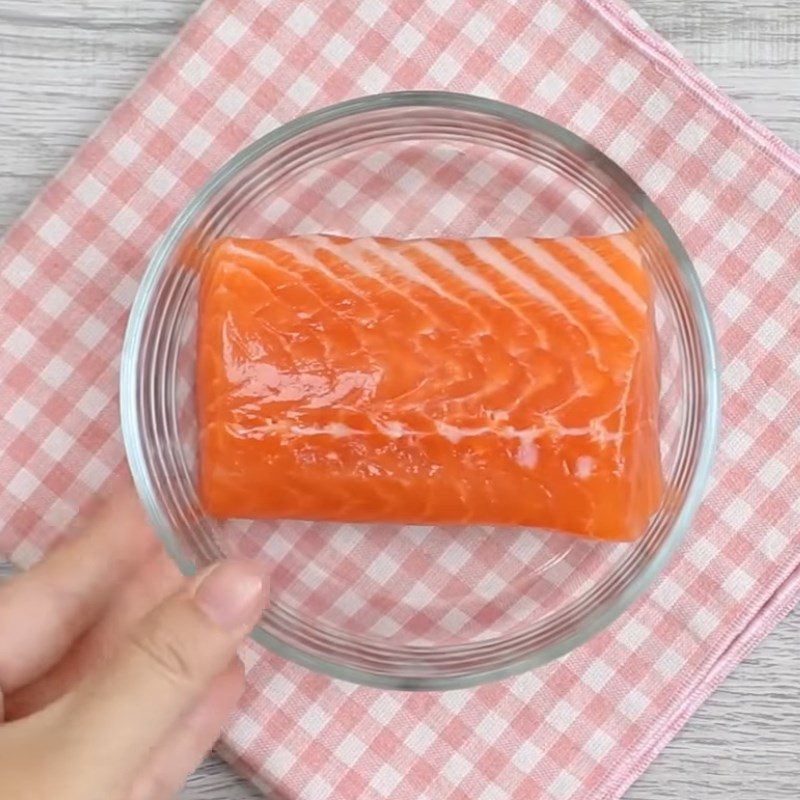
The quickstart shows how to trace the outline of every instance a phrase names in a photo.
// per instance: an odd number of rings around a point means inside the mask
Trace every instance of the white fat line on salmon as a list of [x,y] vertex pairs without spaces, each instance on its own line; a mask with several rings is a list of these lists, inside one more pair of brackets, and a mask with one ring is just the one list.
[[481,259],[484,263],[498,272],[508,280],[525,290],[528,294],[542,304],[550,307],[581,332],[586,341],[588,350],[598,364],[602,363],[596,341],[586,329],[562,303],[554,294],[532,277],[524,273],[495,247],[491,240],[474,239],[469,241],[469,245],[477,257]]
[[505,300],[496,293],[491,285],[478,275],[467,269],[444,247],[440,243],[427,240],[419,239],[408,244],[409,249],[417,250],[454,275],[466,285],[484,295],[501,304],[505,304]]
[[[424,269],[418,265],[405,253],[382,244],[374,239],[365,238],[355,240],[340,248],[343,256],[349,263],[371,266],[370,262],[379,266],[376,271],[379,280],[395,285],[394,276],[430,289],[436,297],[443,298],[466,311],[475,322],[479,331],[490,330],[490,323],[475,307],[459,297],[452,294]],[[405,295],[406,300],[425,310],[431,319],[438,319],[439,324],[446,327],[452,325],[452,319],[448,317],[448,308],[443,309],[429,303],[424,299],[417,301]],[[486,396],[497,389],[496,385],[482,381],[483,387],[477,394],[478,397]],[[399,397],[408,397],[420,389],[418,385]],[[454,394],[448,401],[457,402],[467,395]],[[469,334],[469,339],[474,339],[474,334]],[[470,392],[468,396],[474,396],[475,392]]]
[[630,334],[616,313],[599,293],[579,276],[572,271],[568,269],[543,247],[531,239],[516,239],[510,243],[535,263],[541,269],[570,292],[614,324],[614,326],[625,332],[630,339]]
[[[387,276],[395,275],[404,278],[410,282],[414,281],[429,288],[438,296],[446,296],[452,302],[462,307],[474,317],[484,323],[483,318],[478,316],[472,307],[459,298],[449,296],[431,279],[415,265],[401,256],[380,245],[373,238],[352,239],[346,243],[328,243],[332,248],[323,250],[349,266],[352,270],[377,282],[389,293],[396,296],[419,311],[426,319],[439,318],[442,325],[449,325],[449,320],[441,315],[440,310],[411,296]],[[412,395],[427,383],[426,378],[421,383],[404,393],[395,397],[395,401]],[[325,241],[325,237],[320,236],[319,239]],[[375,262],[383,268],[376,267]]]
[[613,246],[641,271],[643,271],[642,252],[630,239],[626,234],[619,234],[608,237],[608,242]]
[[272,240],[268,243],[280,251],[292,256],[296,261],[302,264],[308,264],[310,261],[316,269],[323,274],[330,280],[336,280],[336,276],[328,270],[327,266],[316,257],[312,248],[303,245],[307,239],[293,238],[284,238]]
[[[343,243],[333,241],[325,235],[316,235],[296,239],[290,238],[272,240],[267,243],[278,252],[290,256],[299,264],[316,270],[332,282],[344,287],[371,308],[374,300],[360,291],[348,274],[364,276],[377,282],[389,292],[401,298],[403,302],[417,308],[425,317],[429,316],[428,311],[418,303],[399,291],[397,287],[387,284],[380,272],[360,258],[347,260],[343,251],[345,247]],[[241,255],[254,259],[292,277],[292,271],[278,264],[270,255],[232,245],[232,249]],[[339,274],[331,269],[318,257],[316,253],[324,253],[347,268]],[[306,284],[306,290],[313,294],[326,309],[335,317],[342,316]],[[373,372],[376,376],[379,371],[366,348],[362,346],[359,351],[374,368]],[[368,391],[370,395],[374,394],[378,379],[373,383],[365,384],[361,387],[353,385],[353,388],[361,388]],[[330,351],[329,342],[323,337],[322,347],[327,355]],[[325,396],[318,390],[317,397],[331,397],[336,390],[335,386]],[[364,319],[356,314],[355,319],[363,325]],[[318,399],[316,406],[323,405],[322,401]]]
[[[620,429],[624,431],[627,422],[628,410],[628,403],[634,371],[641,354],[638,354],[630,368],[627,372],[627,377],[621,398],[620,409]],[[621,440],[616,443],[616,459],[618,468],[620,469],[623,461],[622,450],[622,442]]]
[[[408,304],[419,310],[426,317],[430,317],[430,311],[406,293],[401,292],[400,287],[388,282],[382,272],[371,264],[363,257],[363,253],[370,253],[383,263],[383,249],[373,253],[363,244],[369,239],[355,239],[345,243],[332,242],[325,236],[307,237],[314,240],[318,245],[316,249],[329,255],[348,266],[353,272],[374,280],[382,286],[389,293],[401,298],[403,302]],[[326,272],[332,280],[342,283],[348,287],[368,304],[372,305],[374,301],[359,291],[347,277]],[[434,286],[434,290],[441,295],[441,290]],[[355,254],[362,257],[347,258]],[[321,263],[315,256],[315,263]],[[465,305],[468,310],[473,311]],[[454,298],[454,302],[459,302]]]
[[[325,236],[307,236],[268,240],[267,244],[283,254],[291,256],[295,261],[304,266],[311,266],[332,282],[342,284],[354,295],[370,306],[373,301],[362,293],[350,280],[331,271],[317,256],[314,251],[318,249],[329,253],[339,260],[338,256],[328,250],[327,246],[334,244]],[[289,271],[267,255],[256,251],[243,248],[237,248],[240,254],[269,265],[292,277],[296,277]],[[319,300],[321,305],[330,310],[331,314],[341,316],[338,312],[330,307],[324,298],[304,284],[305,288]],[[317,244],[316,249],[305,244],[312,243]]]
[[599,278],[613,289],[639,313],[644,314],[647,310],[647,304],[633,289],[630,284],[621,278],[616,271],[611,268],[608,262],[579,239],[572,238],[558,239],[558,244],[569,250],[578,258],[587,264],[595,274]]
[[[542,345],[546,337],[527,319],[495,292],[485,280],[463,269],[460,264],[445,248],[427,240],[415,240],[412,246],[395,249],[371,239],[357,239],[350,244],[362,254],[371,257],[386,268],[429,288],[439,296],[445,298],[465,310],[485,327],[487,332],[491,330],[491,323],[477,308],[450,292],[426,270],[411,259],[408,253],[418,252],[479,293],[488,295],[494,301],[507,308],[533,334],[536,341]],[[467,396],[480,398],[488,396],[497,390],[499,384],[485,383],[479,392],[470,392]],[[430,313],[439,317],[445,325],[449,323],[446,315],[442,317],[441,310],[434,307]],[[508,356],[519,363],[518,357],[507,349]],[[449,402],[457,402],[461,397],[456,395],[449,398]],[[456,266],[452,269],[447,269],[448,261]]]
[[[329,250],[326,246],[340,247],[327,237],[318,235],[299,238],[287,238],[272,240],[267,243],[280,253],[290,256],[302,266],[311,266],[331,281],[343,286],[352,294],[371,307],[372,299],[363,294],[346,275],[339,275],[332,271],[317,256],[314,251],[320,250],[329,254],[337,260],[342,261],[337,254]],[[292,278],[297,278],[291,271],[282,266],[268,255],[252,250],[241,248],[232,243],[234,251],[268,265]],[[343,316],[335,309],[317,292],[304,283],[304,288],[318,300],[321,306],[325,308],[335,317]],[[330,349],[330,343],[326,337],[314,337],[319,341],[328,361],[332,360]],[[371,355],[362,344],[359,351],[369,363],[375,365]],[[361,324],[368,323],[362,317],[355,315]],[[267,287],[274,298],[271,287]]]
[[608,243],[616,252],[624,257],[634,268],[638,273],[645,287],[639,287],[633,284],[630,284],[633,291],[647,303],[650,303],[650,299],[651,295],[649,287],[650,283],[650,277],[644,263],[644,256],[642,251],[624,235],[609,236]]
[[[458,444],[465,439],[488,435],[496,436],[501,439],[518,441],[521,445],[533,443],[546,436],[575,437],[589,436],[592,440],[601,444],[614,443],[621,440],[625,434],[621,432],[610,432],[601,424],[594,420],[588,426],[578,427],[565,427],[558,424],[518,429],[509,426],[496,428],[485,426],[466,428],[439,421],[433,421],[435,432],[453,444]],[[424,437],[433,435],[434,431],[409,428],[396,421],[385,423],[371,420],[376,430],[362,430],[340,422],[333,422],[322,425],[307,425],[272,423],[254,427],[250,430],[262,433],[289,433],[299,437],[322,436],[330,436],[337,438],[352,436],[366,436],[380,434],[394,440],[407,437]]]
[[[400,291],[398,287],[387,282],[381,272],[370,264],[365,262],[363,258],[353,259],[348,259],[346,250],[357,240],[352,240],[347,243],[335,242],[323,235],[308,237],[316,243],[316,250],[327,255],[346,266],[353,274],[368,278],[379,284],[389,293],[401,298],[403,302],[408,304],[419,310],[423,315],[428,316],[427,310],[419,303]],[[374,298],[363,293],[346,274],[338,274],[328,271],[323,263],[314,254],[313,259],[315,264],[319,264],[332,281],[343,284],[366,303],[370,308],[374,307]]]
[[[528,328],[532,331],[538,342],[545,348],[549,346],[549,340],[546,332],[533,324],[532,320],[498,293],[490,283],[470,270],[464,268],[463,264],[439,242],[421,239],[409,243],[409,247],[419,250],[467,285],[488,296],[493,300],[506,308]],[[472,244],[471,240],[464,243],[468,246]]]
[[[299,263],[305,266],[311,266],[332,282],[342,284],[354,295],[364,301],[367,305],[371,305],[371,300],[358,289],[350,280],[333,272],[316,256],[315,249],[320,249],[329,252],[325,247],[333,244],[324,236],[309,236],[305,237],[287,238],[272,240],[267,242],[276,249],[291,256]],[[320,300],[321,304],[330,309],[331,313],[338,316],[337,312],[328,305],[318,293],[313,292]],[[311,242],[318,244],[316,248],[304,245]],[[275,264],[270,258],[269,262]]]
[[443,287],[415,264],[398,252],[379,244],[374,240],[367,238],[353,241],[346,249],[353,249],[358,256],[364,253],[368,254],[379,261],[382,265],[399,274],[410,281],[415,282],[432,290],[438,295],[446,298],[456,304],[467,307],[463,300],[455,297],[445,291]]
[[[546,332],[533,324],[532,320],[504,298],[481,276],[468,269],[439,241],[422,239],[417,239],[406,242],[398,242],[395,248],[388,247],[396,257],[391,263],[407,263],[416,271],[427,277],[442,295],[465,307],[485,325],[488,332],[492,330],[492,324],[479,309],[455,297],[449,292],[424,267],[414,263],[411,256],[422,255],[438,268],[476,293],[487,297],[507,310],[531,334],[534,341],[543,348],[548,347],[548,337]],[[486,383],[480,391],[472,392],[469,396],[479,398],[491,396],[498,388],[500,384]],[[506,354],[524,368],[517,354],[506,348]],[[451,401],[459,399],[454,396]]]
[[[462,299],[455,296],[446,291],[441,285],[415,264],[402,253],[380,244],[371,238],[355,239],[348,247],[353,249],[357,255],[365,254],[377,261],[390,272],[395,272],[410,281],[415,282],[427,288],[456,305],[465,309],[474,317],[485,323],[484,319],[477,314],[476,310]],[[385,283],[380,270],[375,270],[375,277]],[[361,263],[364,259],[353,259],[352,263]]]
[[[233,240],[229,240],[226,245],[233,253],[249,260],[254,260],[284,274],[292,281],[296,282],[297,276],[268,255],[252,249],[240,246]],[[268,281],[260,280],[256,275],[251,276],[270,294],[277,304],[286,305],[275,293],[273,288]],[[317,299],[320,305],[335,316],[336,312],[325,299],[306,285],[302,287],[310,294]],[[291,256],[302,264],[304,259],[294,252],[271,241],[266,244],[283,254]],[[331,359],[330,342],[324,337],[315,336],[314,338],[326,354],[326,359]],[[279,338],[284,332],[263,320]],[[299,314],[295,315],[300,318]]]
[[284,372],[270,364],[253,362],[242,362],[231,357],[230,352],[226,350],[226,377],[230,384],[236,386],[236,396],[251,397],[262,395],[269,390],[269,402],[282,402],[303,401],[308,409],[324,408],[339,403],[355,391],[368,397],[374,397],[380,380],[380,374],[361,371],[345,371],[337,374],[333,380],[313,373]]

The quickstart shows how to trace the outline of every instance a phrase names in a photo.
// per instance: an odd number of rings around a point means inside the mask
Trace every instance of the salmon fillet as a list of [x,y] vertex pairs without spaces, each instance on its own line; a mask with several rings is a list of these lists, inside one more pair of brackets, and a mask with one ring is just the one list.
[[287,518],[439,524],[463,523],[532,526],[610,540],[630,540],[640,536],[660,501],[662,489],[657,415],[658,377],[650,287],[635,236],[621,234],[602,238],[538,239],[404,240],[313,235],[262,241],[229,238],[216,241],[205,260],[200,284],[197,390],[199,421],[199,493],[206,511],[216,517]]

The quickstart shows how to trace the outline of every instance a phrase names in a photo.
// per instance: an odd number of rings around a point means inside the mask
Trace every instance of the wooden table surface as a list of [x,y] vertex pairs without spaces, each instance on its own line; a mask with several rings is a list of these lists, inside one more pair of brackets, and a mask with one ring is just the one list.
[[[161,52],[199,2],[193,0],[0,0],[0,234],[142,74],[151,60]],[[738,667],[625,796],[629,800],[773,800],[800,796],[800,623],[797,609]],[[800,149],[800,2],[791,0],[629,0],[636,9],[751,114]],[[261,796],[213,757],[195,773],[182,795],[183,800],[250,800]]]

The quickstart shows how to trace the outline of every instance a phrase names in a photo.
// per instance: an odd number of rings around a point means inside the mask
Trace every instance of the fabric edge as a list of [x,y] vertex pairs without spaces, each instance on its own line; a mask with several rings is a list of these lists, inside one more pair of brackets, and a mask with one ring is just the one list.
[[749,617],[749,621],[730,643],[724,652],[694,684],[683,703],[679,703],[667,718],[658,736],[638,751],[631,763],[610,776],[608,787],[602,795],[598,795],[594,800],[617,800],[636,782],[687,722],[733,671],[775,628],[800,602],[800,562],[786,579],[757,611]]
[[776,134],[741,108],[706,76],[701,69],[656,31],[650,28],[645,20],[623,0],[580,0],[583,4],[605,19],[616,32],[644,55],[658,62],[684,85],[687,91],[722,115],[741,132],[746,135],[757,149],[785,168],[800,177],[800,154]]

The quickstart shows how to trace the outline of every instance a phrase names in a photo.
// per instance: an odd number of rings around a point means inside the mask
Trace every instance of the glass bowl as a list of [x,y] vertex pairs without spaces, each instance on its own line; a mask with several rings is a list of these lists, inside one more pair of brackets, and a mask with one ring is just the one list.
[[[174,222],[152,257],[132,310],[123,351],[121,375],[122,428],[129,462],[142,502],[172,556],[187,575],[225,556],[264,558],[271,566],[271,603],[253,636],[270,650],[332,676],[366,684],[399,689],[450,689],[497,679],[541,665],[579,645],[612,621],[641,593],[666,562],[687,529],[707,482],[717,423],[717,380],[713,336],[698,280],[685,251],[663,216],[625,173],[581,138],[538,116],[498,102],[437,91],[374,95],[314,112],[276,130],[240,152],[215,175]],[[661,446],[667,492],[645,535],[634,544],[610,544],[528,529],[338,524],[289,521],[221,521],[204,515],[196,490],[197,434],[193,392],[199,262],[209,242],[220,236],[274,237],[317,232],[401,237],[544,236],[605,234],[636,227],[645,231],[646,260],[655,290],[661,377]]]

